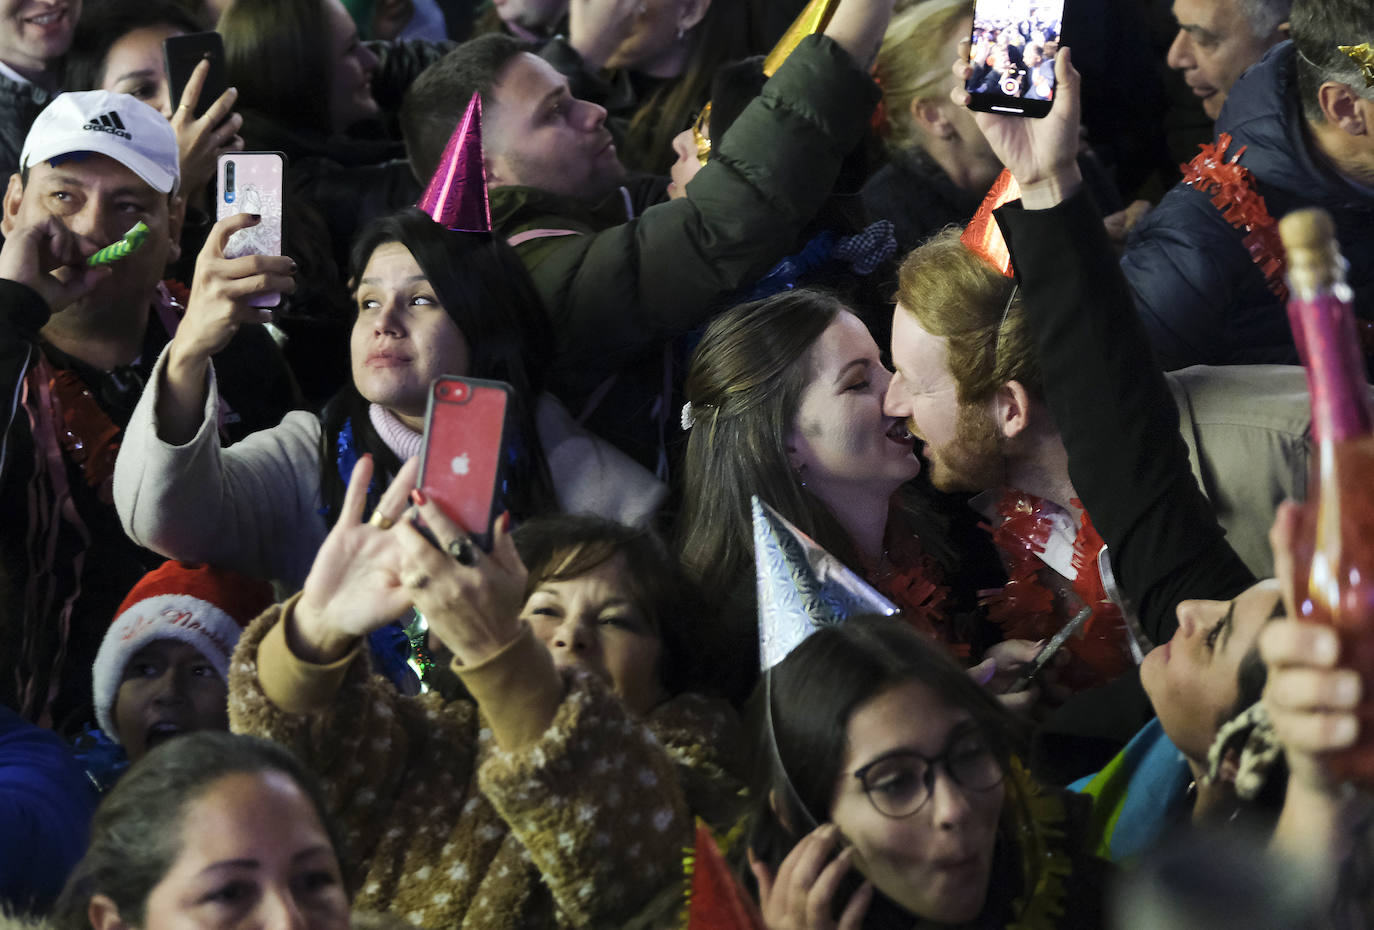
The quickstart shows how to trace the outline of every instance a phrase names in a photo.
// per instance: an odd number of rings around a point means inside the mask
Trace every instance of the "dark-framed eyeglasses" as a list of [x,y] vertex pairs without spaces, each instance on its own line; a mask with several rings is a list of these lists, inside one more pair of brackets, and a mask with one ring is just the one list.
[[853,773],[873,806],[879,813],[891,818],[904,818],[916,814],[932,796],[937,766],[943,766],[946,773],[957,785],[969,790],[986,791],[1001,783],[1005,776],[1001,763],[988,740],[974,723],[956,730],[943,752],[932,758],[910,750],[901,750],[886,755],[865,765]]
[[711,140],[709,136],[709,125],[711,109],[711,103],[708,101],[699,113],[693,123],[691,130],[696,149],[696,156],[701,165],[707,164],[711,148]]

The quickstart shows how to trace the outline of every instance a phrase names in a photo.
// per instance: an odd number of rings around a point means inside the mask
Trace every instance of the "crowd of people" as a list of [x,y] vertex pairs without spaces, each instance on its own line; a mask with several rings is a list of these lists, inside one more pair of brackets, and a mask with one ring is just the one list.
[[[1372,720],[1346,638],[1299,615],[1317,442],[1278,219],[1310,206],[1330,215],[1364,354],[1374,352],[1374,10],[1363,0],[1177,0],[1166,23],[1145,3],[1016,3],[997,14],[954,0],[0,0],[0,710],[0,926],[92,930],[129,927],[804,928],[1367,927],[1374,918],[1374,785],[1331,765]],[[490,525],[452,511],[425,456],[441,377],[506,388]],[[225,211],[218,166],[249,151],[284,155],[282,217]],[[1210,138],[1181,166],[1132,160],[1170,134],[1182,114],[1208,122]],[[1180,888],[1175,864],[1191,855],[1269,881]],[[214,30],[223,46],[174,82],[163,43]],[[990,92],[1048,103],[1041,118],[972,111],[970,95]],[[1160,101],[1123,142],[1106,110],[1117,95]],[[281,248],[241,254],[235,242],[277,221]],[[1112,57],[1073,44],[1112,31]]]

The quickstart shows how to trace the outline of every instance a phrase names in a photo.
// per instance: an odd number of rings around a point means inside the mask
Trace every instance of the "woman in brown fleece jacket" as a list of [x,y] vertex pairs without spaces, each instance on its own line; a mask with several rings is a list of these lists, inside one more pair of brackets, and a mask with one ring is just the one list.
[[[659,911],[669,919],[679,907],[683,850],[691,845],[694,813],[719,823],[733,814],[739,785],[727,771],[738,727],[729,706],[688,692],[670,697],[663,674],[685,658],[664,647],[678,602],[645,603],[645,568],[661,558],[662,546],[639,531],[600,529],[571,546],[529,546],[530,575],[500,519],[491,554],[477,553],[473,565],[459,562],[463,534],[420,492],[413,510],[401,513],[416,473],[410,462],[383,496],[370,523],[360,523],[372,464],[365,458],[353,473],[341,518],[321,550],[301,594],[264,614],[244,633],[232,662],[230,685],[231,726],[288,745],[321,777],[332,814],[344,829],[343,860],[360,908],[392,912],[426,928],[616,927]],[[453,668],[472,698],[446,702],[435,692],[409,699],[372,674],[357,638],[414,605],[455,657]],[[418,513],[445,551],[424,540],[411,521]]]

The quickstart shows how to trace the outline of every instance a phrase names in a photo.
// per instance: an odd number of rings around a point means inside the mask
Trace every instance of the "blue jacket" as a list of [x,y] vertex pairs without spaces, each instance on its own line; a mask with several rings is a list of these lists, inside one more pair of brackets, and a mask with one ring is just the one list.
[[52,904],[70,871],[85,852],[90,822],[96,803],[96,794],[66,745],[52,732],[30,724],[7,707],[0,705],[0,839],[0,912],[6,907],[41,910]]
[[[1181,182],[1147,215],[1131,236],[1121,263],[1158,360],[1168,371],[1198,363],[1223,364],[1297,361],[1284,305],[1272,292],[1242,242],[1244,233],[1234,228],[1205,194]],[[1274,47],[1235,83],[1215,127],[1233,136],[1227,158],[1246,146],[1239,163],[1250,170],[1274,220],[1298,208],[1318,205],[1332,214],[1356,293],[1357,314],[1366,319],[1374,318],[1374,189],[1364,188],[1337,174],[1308,144],[1296,83],[1294,46],[1288,41]]]

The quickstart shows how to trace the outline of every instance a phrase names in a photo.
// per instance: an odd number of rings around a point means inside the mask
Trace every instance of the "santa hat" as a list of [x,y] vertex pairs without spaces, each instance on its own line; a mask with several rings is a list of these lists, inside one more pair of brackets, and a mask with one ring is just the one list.
[[111,714],[127,663],[144,645],[157,640],[175,640],[194,646],[227,682],[228,660],[244,627],[275,600],[270,586],[265,582],[209,566],[170,561],[144,576],[125,598],[103,640],[93,667],[93,697],[98,725],[112,740],[119,741]]

